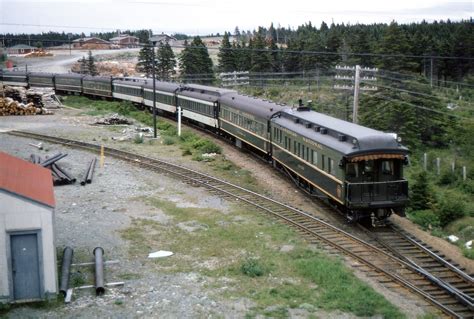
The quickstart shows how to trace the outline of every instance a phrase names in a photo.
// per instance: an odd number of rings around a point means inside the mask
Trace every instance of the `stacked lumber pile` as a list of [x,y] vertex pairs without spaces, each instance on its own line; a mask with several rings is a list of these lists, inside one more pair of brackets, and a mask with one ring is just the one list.
[[38,57],[44,57],[53,56],[53,54],[49,52],[43,51],[45,50],[40,49],[40,50],[35,51],[24,55],[25,58]]
[[56,96],[53,88],[45,88],[41,87],[36,88],[30,88],[30,89],[26,91],[26,98],[28,103],[32,102],[37,106],[49,108],[58,108],[62,106]]
[[16,101],[11,98],[7,97],[8,98],[0,98],[0,116],[17,115],[27,115],[46,114],[50,114],[50,111],[35,106],[34,103],[30,103],[24,104],[20,102]]
[[[11,87],[7,86],[2,93],[0,99],[0,116],[19,115],[28,115],[51,114],[53,113],[44,106],[49,106],[58,107],[59,102],[53,101],[53,97],[50,93],[43,94],[41,90],[38,92],[36,88],[28,91],[22,87]],[[44,97],[49,95],[49,99]]]

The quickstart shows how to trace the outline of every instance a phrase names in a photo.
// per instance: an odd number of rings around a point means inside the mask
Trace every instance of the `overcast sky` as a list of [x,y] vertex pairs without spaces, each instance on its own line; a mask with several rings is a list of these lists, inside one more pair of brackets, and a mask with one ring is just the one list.
[[47,32],[51,30],[76,33],[83,32],[87,34],[92,31],[110,31],[118,29],[151,29],[155,32],[197,34],[223,33],[225,31],[233,31],[237,25],[242,30],[252,30],[260,26],[269,26],[272,21],[276,25],[295,27],[309,21],[318,26],[324,21],[329,24],[333,21],[337,23],[361,23],[388,22],[395,20],[400,23],[440,20],[454,20],[469,19],[473,12],[473,1],[423,0],[370,1],[366,0],[292,0],[288,1],[272,0],[196,0],[46,0],[0,0],[0,32],[27,33]]

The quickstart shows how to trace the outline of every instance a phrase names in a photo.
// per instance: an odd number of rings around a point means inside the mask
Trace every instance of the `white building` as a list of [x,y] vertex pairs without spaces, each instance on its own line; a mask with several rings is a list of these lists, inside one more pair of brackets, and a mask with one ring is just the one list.
[[54,234],[54,209],[55,203],[52,176],[50,170],[4,153],[0,152],[0,302],[4,303],[11,302],[39,300],[54,296],[58,292],[56,254]]

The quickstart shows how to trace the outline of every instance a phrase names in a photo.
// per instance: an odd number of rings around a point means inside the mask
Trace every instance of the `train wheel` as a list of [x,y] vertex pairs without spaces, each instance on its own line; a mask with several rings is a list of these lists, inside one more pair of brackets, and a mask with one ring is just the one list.
[[347,221],[351,224],[356,223],[360,218],[359,213],[357,211],[349,210],[346,213],[346,217]]

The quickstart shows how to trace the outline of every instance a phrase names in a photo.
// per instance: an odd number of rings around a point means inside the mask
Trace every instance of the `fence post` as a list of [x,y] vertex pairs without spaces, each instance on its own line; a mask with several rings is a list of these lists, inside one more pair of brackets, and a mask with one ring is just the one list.
[[455,171],[455,163],[454,160],[451,164],[451,169],[453,174]]
[[424,153],[423,156],[423,168],[426,172],[427,168],[427,153]]
[[466,181],[467,177],[467,171],[466,166],[463,166],[462,171],[463,177],[463,181]]
[[440,175],[440,159],[439,157],[437,158],[436,159],[437,175]]

